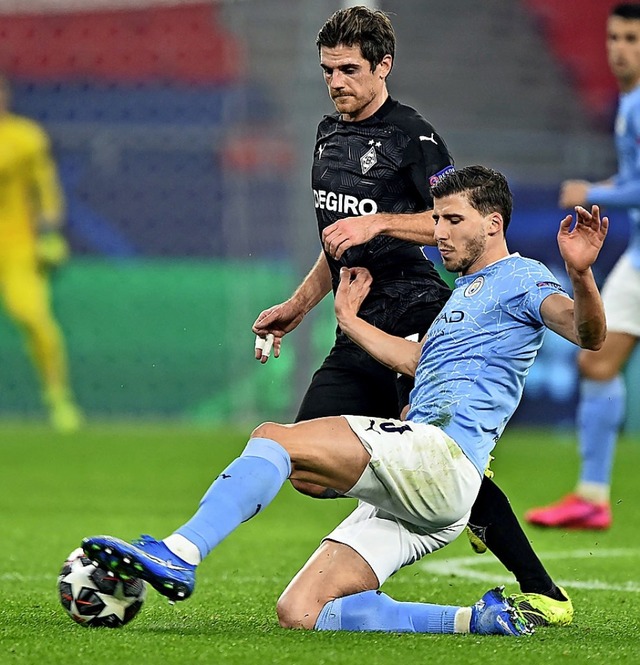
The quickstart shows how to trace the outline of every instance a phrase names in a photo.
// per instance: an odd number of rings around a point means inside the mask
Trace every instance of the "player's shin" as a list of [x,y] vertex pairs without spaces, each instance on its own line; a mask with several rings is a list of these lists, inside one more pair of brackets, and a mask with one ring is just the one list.
[[623,377],[619,375],[610,381],[581,380],[581,397],[578,409],[578,427],[582,462],[580,482],[599,485],[603,488],[601,495],[583,497],[601,504],[609,500],[608,492],[617,438],[624,419],[626,396],[625,386]]
[[484,476],[481,488],[471,512],[470,521],[482,536],[482,541],[506,568],[514,574],[523,592],[545,594],[560,599],[564,598],[533,549],[516,516],[507,497],[491,478]]
[[447,606],[412,602],[398,602],[379,591],[367,591],[335,599],[327,603],[320,612],[314,628],[319,630],[372,631],[430,633],[471,633],[485,635],[506,635],[513,636],[530,635],[533,631],[532,627],[518,608],[504,596],[503,587],[488,590],[472,607]]
[[217,478],[203,497],[198,510],[190,520],[165,540],[165,544],[173,551],[187,561],[194,558],[195,552],[189,548],[189,543],[196,546],[200,559],[204,558],[212,549],[242,523],[253,517],[271,502],[291,473],[291,460],[286,450],[275,441],[264,438],[253,438],[248,443],[241,456],[229,465]]
[[[316,622],[315,630],[373,631],[396,632],[441,633],[468,632],[471,614],[469,608],[464,608],[418,603],[398,602],[379,591],[367,591],[335,599],[324,606]],[[466,610],[466,615],[461,624],[457,617],[459,610]]]

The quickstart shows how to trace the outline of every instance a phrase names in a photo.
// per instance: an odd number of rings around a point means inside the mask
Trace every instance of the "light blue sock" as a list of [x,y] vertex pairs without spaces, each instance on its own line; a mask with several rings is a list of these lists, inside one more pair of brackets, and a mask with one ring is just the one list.
[[251,438],[242,454],[223,471],[213,483],[201,500],[199,508],[193,517],[176,532],[195,544],[203,558],[241,523],[248,520],[259,512],[271,502],[291,473],[291,463],[289,455],[285,449],[273,440],[264,438]]
[[459,607],[410,602],[399,602],[378,591],[367,591],[331,600],[322,609],[314,627],[315,630],[371,631],[429,633],[454,633],[455,617]]
[[580,401],[577,412],[578,420],[578,434],[581,458],[580,481],[610,485],[611,476],[617,438],[624,419],[626,396],[625,384],[623,376],[619,375],[610,381],[598,381],[583,379],[580,384]]

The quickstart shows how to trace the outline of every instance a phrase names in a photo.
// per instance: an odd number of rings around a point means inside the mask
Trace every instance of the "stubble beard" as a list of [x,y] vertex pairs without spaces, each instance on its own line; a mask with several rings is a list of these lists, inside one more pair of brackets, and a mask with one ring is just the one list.
[[[344,97],[332,98],[332,100],[337,111],[346,119],[356,119],[375,101],[376,95],[372,89],[367,97],[359,97],[349,94]],[[345,100],[346,104],[338,102],[340,99]]]
[[462,255],[455,264],[448,265],[445,263],[447,270],[465,275],[469,270],[485,252],[486,248],[486,239],[483,235],[470,239],[466,244]]

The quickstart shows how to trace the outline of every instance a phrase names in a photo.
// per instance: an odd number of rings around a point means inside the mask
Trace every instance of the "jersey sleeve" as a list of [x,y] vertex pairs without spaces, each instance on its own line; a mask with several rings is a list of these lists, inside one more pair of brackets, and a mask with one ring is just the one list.
[[540,262],[530,260],[526,265],[518,270],[514,276],[516,287],[513,291],[514,295],[510,303],[511,312],[517,319],[529,323],[536,323],[542,326],[544,321],[540,310],[543,302],[549,295],[560,294],[569,297],[566,291],[550,270]]
[[[587,193],[587,204],[597,204],[615,208],[623,208],[640,207],[640,179],[636,178],[630,179],[622,179],[616,174],[608,185],[596,184],[590,187]],[[635,153],[633,157],[634,170],[636,174],[640,172],[640,103],[636,103],[631,109],[627,118],[628,128],[633,136]]]
[[33,189],[36,200],[36,205],[41,222],[47,227],[58,227],[62,220],[64,203],[62,191],[54,161],[51,152],[50,143],[47,135],[39,126],[33,125],[32,137],[31,166],[31,176]]
[[640,207],[640,180],[636,181],[629,181],[624,184],[611,186],[599,185],[589,188],[587,196],[587,201],[589,205],[596,204],[616,208],[623,208]]
[[449,167],[453,167],[453,160],[444,139],[436,132],[430,124],[425,123],[422,132],[411,135],[404,155],[403,167],[408,169],[411,179],[425,204],[425,210],[433,207],[433,201],[430,190],[430,178],[439,175]]

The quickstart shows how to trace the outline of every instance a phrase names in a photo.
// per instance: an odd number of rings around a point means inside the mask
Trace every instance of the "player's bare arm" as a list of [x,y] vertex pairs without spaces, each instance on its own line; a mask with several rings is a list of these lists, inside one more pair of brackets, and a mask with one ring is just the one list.
[[255,348],[255,358],[263,364],[267,362],[269,354],[265,352],[264,341],[268,335],[272,335],[274,356],[279,357],[281,348],[282,338],[297,327],[307,313],[313,309],[331,290],[331,277],[325,254],[321,252],[320,256],[310,271],[289,299],[279,304],[262,311],[251,328],[258,338]]
[[47,138],[42,136],[42,144],[32,160],[32,182],[34,197],[37,202],[39,228],[43,231],[57,231],[63,226],[64,216],[64,204],[61,187],[54,162],[49,149],[49,144]]
[[340,281],[335,298],[335,311],[338,324],[345,334],[379,362],[399,373],[414,376],[419,359],[422,344],[388,334],[358,317],[359,308],[369,292],[372,281],[371,273],[364,268],[343,268],[340,273]]
[[559,204],[561,208],[571,208],[580,205],[586,205],[587,199],[587,192],[591,186],[590,182],[582,180],[568,180],[563,182],[560,189]]
[[563,182],[560,189],[559,206],[563,208],[572,208],[579,205],[585,207],[588,203],[588,192],[594,185],[606,187],[613,187],[614,184],[612,179],[597,183],[593,183],[583,180],[574,180],[568,180]]
[[576,205],[576,221],[573,225],[573,218],[570,214],[561,221],[558,237],[558,245],[566,266],[567,273],[571,281],[574,295],[574,301],[559,294],[550,296],[544,301],[541,310],[544,321],[548,327],[581,347],[593,350],[600,349],[606,336],[606,320],[602,301],[591,268],[599,253],[607,233],[609,222],[607,217],[601,218],[598,206],[594,205],[590,211]]
[[345,251],[354,246],[363,244],[379,235],[387,235],[421,245],[435,245],[434,236],[434,226],[431,209],[423,212],[407,214],[379,213],[341,219],[325,228],[322,235],[323,245],[328,254],[338,261]]
[[37,237],[36,242],[36,255],[39,267],[44,270],[49,270],[59,267],[68,260],[70,252],[68,244],[61,231],[64,221],[64,199],[55,164],[50,151],[49,140],[44,134],[40,134],[38,150],[33,154],[31,161],[30,182],[36,222]]

